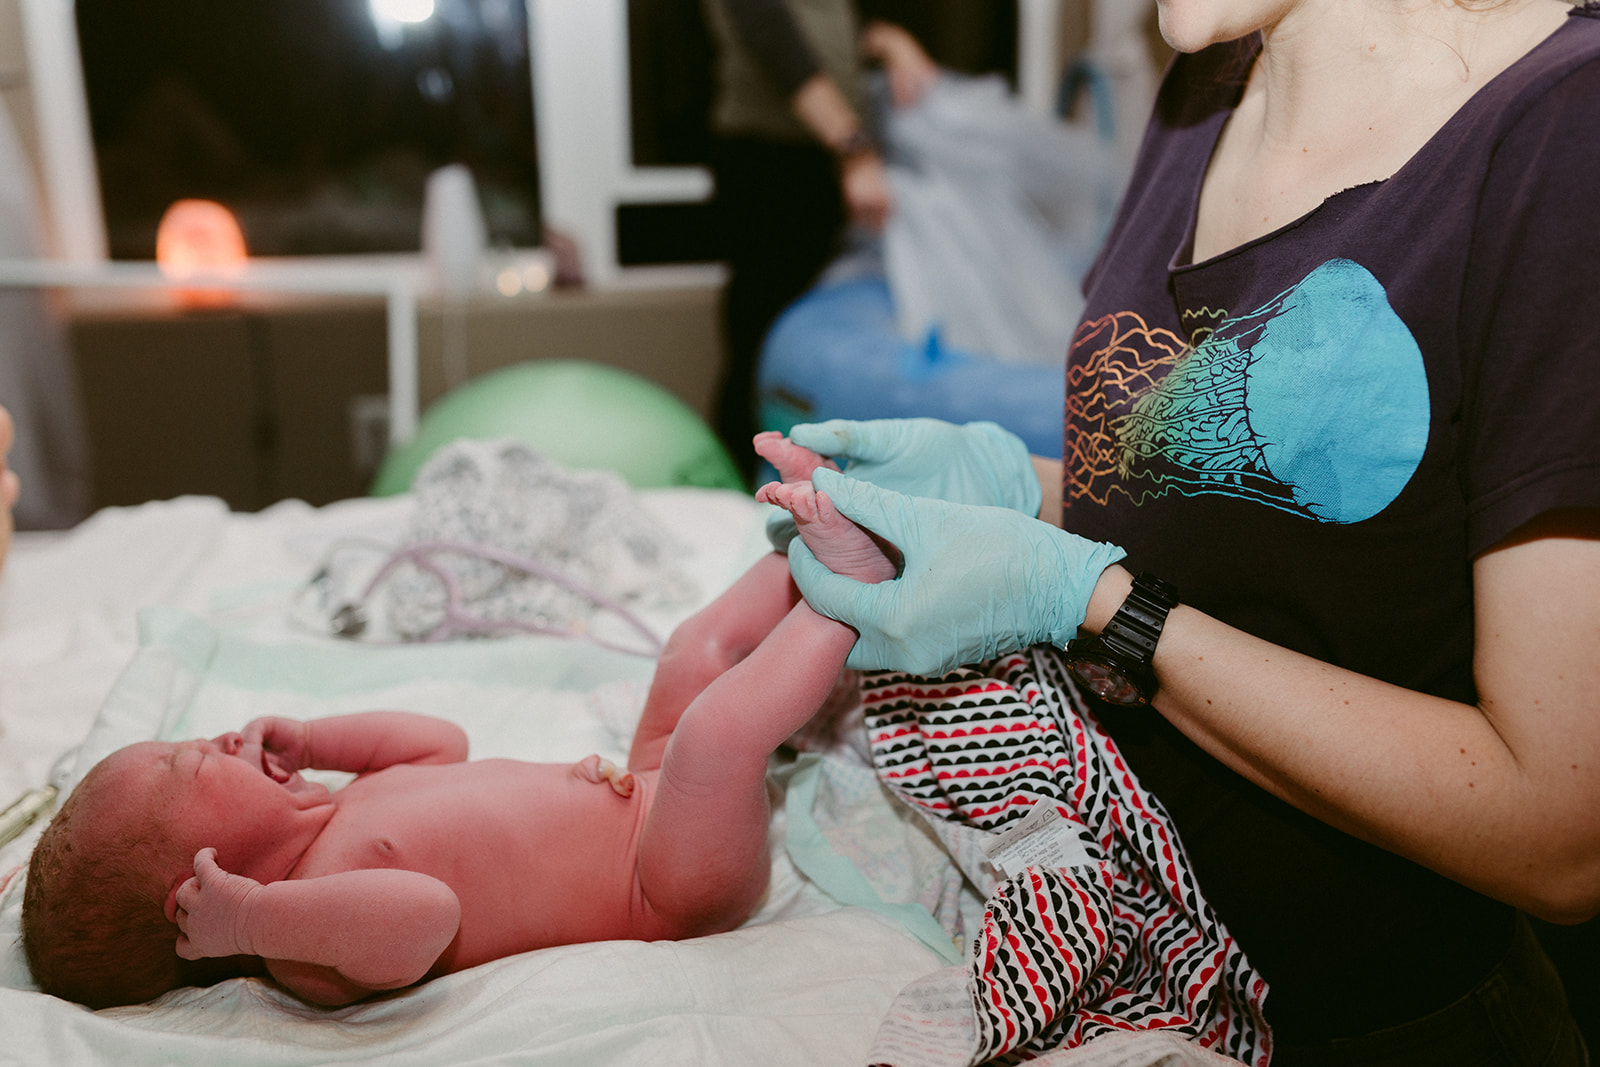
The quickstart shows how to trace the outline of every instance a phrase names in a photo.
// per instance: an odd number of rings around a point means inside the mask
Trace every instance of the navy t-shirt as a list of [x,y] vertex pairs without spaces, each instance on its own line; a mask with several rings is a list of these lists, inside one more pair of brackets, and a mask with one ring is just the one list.
[[[1186,602],[1235,627],[1341,667],[1442,697],[1474,703],[1471,559],[1550,508],[1600,508],[1600,7],[1586,8],[1478,93],[1393,177],[1343,191],[1285,227],[1202,263],[1190,263],[1196,207],[1207,163],[1256,52],[1248,41],[1178,57],[1164,84],[1126,199],[1086,287],[1087,309],[1068,360],[1064,503],[1066,529],[1127,548],[1130,569],[1148,569],[1176,584]],[[1155,715],[1107,711],[1102,717],[1136,771],[1172,814],[1207,896],[1271,986],[1265,1008],[1281,1042],[1298,1043],[1383,1028],[1441,1007],[1477,982],[1506,949],[1511,909],[1309,818],[1231,773]]]

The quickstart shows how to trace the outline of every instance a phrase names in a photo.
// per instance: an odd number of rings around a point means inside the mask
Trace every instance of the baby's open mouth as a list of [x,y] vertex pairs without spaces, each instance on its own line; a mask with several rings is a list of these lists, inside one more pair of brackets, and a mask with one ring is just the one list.
[[275,756],[263,748],[261,755],[261,764],[263,773],[279,784],[286,784],[293,776],[293,772],[287,769],[279,762]]

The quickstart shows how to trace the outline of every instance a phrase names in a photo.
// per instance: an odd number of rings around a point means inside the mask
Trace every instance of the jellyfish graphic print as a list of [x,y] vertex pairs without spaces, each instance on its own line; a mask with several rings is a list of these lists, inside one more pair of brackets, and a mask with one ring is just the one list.
[[1067,389],[1066,467],[1069,499],[1105,502],[1117,491],[1139,504],[1173,493],[1189,496],[1217,494],[1250,500],[1319,522],[1345,524],[1370,519],[1396,499],[1420,464],[1430,427],[1428,387],[1421,351],[1376,278],[1353,260],[1331,259],[1255,312],[1237,317],[1205,308],[1193,313],[1192,344],[1168,330],[1150,329],[1139,316],[1124,312],[1085,322],[1078,331]]

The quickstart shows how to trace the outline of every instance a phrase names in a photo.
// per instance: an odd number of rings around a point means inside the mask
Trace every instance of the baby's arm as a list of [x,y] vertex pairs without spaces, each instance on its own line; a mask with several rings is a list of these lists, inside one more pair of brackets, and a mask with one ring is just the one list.
[[429,875],[397,869],[361,869],[309,879],[262,883],[223,870],[215,863],[216,849],[206,848],[195,856],[195,876],[179,887],[170,907],[180,930],[176,953],[186,959],[246,954],[264,958],[273,977],[304,999],[327,1005],[347,1003],[375,991],[405,987],[422,979],[455,937],[460,917],[459,900],[445,883]]
[[398,764],[436,764],[460,762],[467,758],[468,744],[464,730],[454,724],[438,718],[405,712],[377,711],[302,721],[276,717],[259,718],[246,725],[242,733],[245,744],[261,744],[270,762],[288,772],[309,768],[360,773],[374,771]]

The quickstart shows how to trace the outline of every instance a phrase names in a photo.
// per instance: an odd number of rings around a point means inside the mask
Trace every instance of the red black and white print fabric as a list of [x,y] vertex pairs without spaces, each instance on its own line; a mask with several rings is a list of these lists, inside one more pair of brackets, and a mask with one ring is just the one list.
[[[1073,687],[1056,650],[1040,647],[933,680],[883,671],[863,675],[861,697],[877,775],[894,793],[925,816],[967,875],[990,896],[965,967],[929,976],[904,992],[881,1029],[871,1062],[898,1065],[1016,1063],[1121,1030],[1166,1029],[1240,1062],[1263,1067],[1270,1057],[1270,1032],[1260,1013],[1267,988],[1201,895],[1170,820],[1156,799],[1141,788]],[[1031,865],[1009,878],[989,864],[981,846],[1027,817],[1041,804],[1055,806],[1072,858],[1070,866]]]

